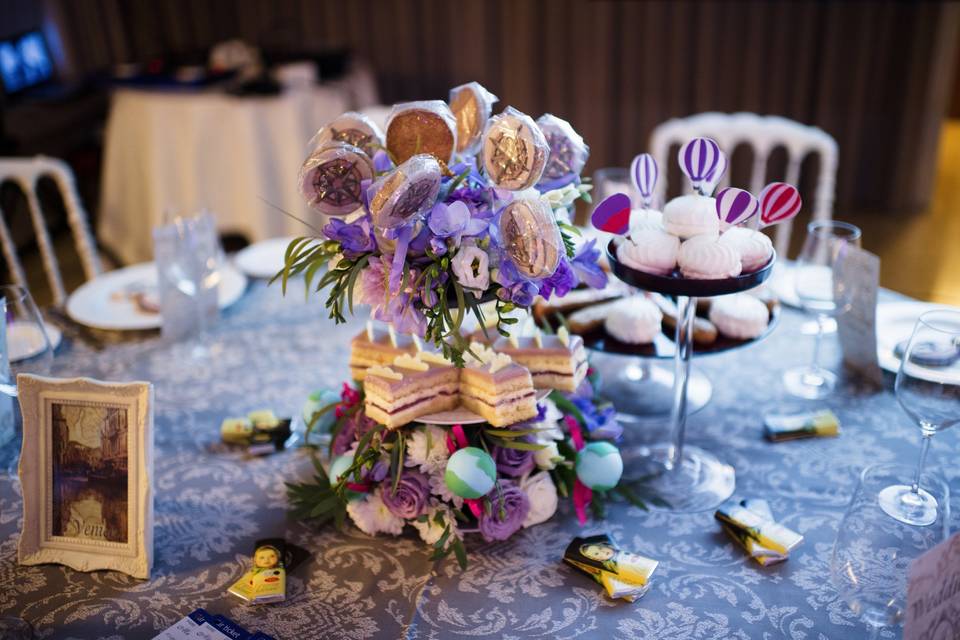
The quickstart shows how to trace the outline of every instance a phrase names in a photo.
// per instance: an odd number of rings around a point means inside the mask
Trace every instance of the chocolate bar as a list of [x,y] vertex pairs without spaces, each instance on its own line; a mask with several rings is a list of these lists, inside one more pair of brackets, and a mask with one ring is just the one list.
[[583,538],[575,537],[564,553],[564,561],[591,577],[603,587],[611,598],[621,598],[632,601],[642,596],[649,587],[649,580],[659,563],[651,559],[619,549],[607,533]]
[[731,500],[721,505],[714,515],[728,535],[762,565],[773,564],[787,559],[790,552],[803,543],[803,536],[776,522],[765,501],[741,501]]
[[830,410],[821,410],[821,411],[792,414],[769,415],[764,418],[764,434],[767,439],[774,442],[797,439],[816,437],[830,437],[839,435],[840,429],[839,421],[836,415]]

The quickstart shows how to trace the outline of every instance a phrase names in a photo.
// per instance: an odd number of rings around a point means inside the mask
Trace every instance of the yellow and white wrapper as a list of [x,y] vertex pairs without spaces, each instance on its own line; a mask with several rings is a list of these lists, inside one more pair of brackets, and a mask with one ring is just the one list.
[[803,536],[776,522],[766,500],[731,500],[720,506],[715,514],[725,532],[753,558],[762,565],[767,566],[781,562],[789,558],[789,554],[803,542]]

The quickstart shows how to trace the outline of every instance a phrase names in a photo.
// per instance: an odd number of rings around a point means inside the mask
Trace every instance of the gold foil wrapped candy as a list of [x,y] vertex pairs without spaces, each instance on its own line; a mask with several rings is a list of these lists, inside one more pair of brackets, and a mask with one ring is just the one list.
[[721,505],[715,513],[715,518],[719,521],[725,532],[755,560],[760,564],[765,566],[781,562],[789,558],[789,554],[803,542],[803,536],[776,522],[767,502],[761,499],[752,500],[730,500]]
[[456,130],[456,120],[447,104],[439,100],[431,100],[397,104],[393,108],[387,122],[386,142],[387,148],[398,165],[418,154],[429,154],[447,165],[451,162],[457,145]]
[[515,200],[505,207],[499,218],[498,229],[502,245],[506,253],[521,274],[530,278],[543,278],[553,274],[558,265],[563,245],[558,225],[548,204],[538,198],[523,198]]
[[430,210],[436,202],[441,182],[441,168],[435,157],[427,154],[419,154],[413,156],[370,186],[369,192],[370,202],[369,207],[374,225],[381,229],[392,229],[398,227]]
[[477,82],[471,82],[453,88],[450,92],[449,99],[450,108],[456,119],[457,125],[457,150],[460,154],[469,155],[476,153],[480,147],[482,134],[492,112],[492,105],[499,99]]
[[329,142],[312,153],[302,165],[299,175],[299,188],[308,205],[318,212],[333,216],[345,216],[355,211],[362,206],[363,181],[373,179],[374,169],[371,159],[359,148],[343,142]]
[[507,107],[502,113],[490,119],[484,132],[482,143],[482,158],[485,173],[496,186],[508,190],[521,190],[534,186],[541,179],[549,154],[549,146],[543,133],[532,118],[511,107]]
[[580,174],[589,156],[589,149],[582,138],[567,121],[550,114],[543,114],[536,122],[544,134],[549,146],[549,156],[542,177],[537,186],[542,191],[559,188],[574,181]]
[[314,149],[321,147],[330,142],[343,142],[359,148],[372,159],[377,150],[384,146],[384,134],[376,124],[368,117],[360,113],[351,111],[344,113],[320,129],[311,140],[311,144]]

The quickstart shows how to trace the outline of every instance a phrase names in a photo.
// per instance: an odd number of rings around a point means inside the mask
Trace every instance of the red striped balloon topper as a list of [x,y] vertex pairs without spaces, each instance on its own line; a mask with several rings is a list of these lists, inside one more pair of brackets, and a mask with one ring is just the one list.
[[760,219],[763,226],[768,226],[789,220],[798,214],[802,205],[801,196],[795,186],[781,182],[775,182],[766,186],[762,191],[759,198],[760,206]]

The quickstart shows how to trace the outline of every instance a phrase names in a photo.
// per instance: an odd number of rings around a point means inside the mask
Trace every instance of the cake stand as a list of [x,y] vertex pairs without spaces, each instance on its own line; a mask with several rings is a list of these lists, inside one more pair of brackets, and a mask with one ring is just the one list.
[[677,297],[678,315],[675,343],[673,400],[669,420],[671,435],[670,441],[624,451],[625,462],[630,463],[626,481],[643,482],[643,492],[658,499],[658,508],[679,512],[695,512],[713,509],[731,496],[735,487],[735,469],[700,447],[685,445],[686,422],[689,411],[689,392],[690,369],[694,349],[693,334],[697,298],[719,296],[745,291],[760,285],[771,275],[776,259],[775,252],[766,265],[759,270],[731,278],[712,280],[696,280],[683,278],[678,275],[658,276],[633,269],[618,261],[614,239],[607,245],[607,256],[613,273],[623,282],[644,290]]

